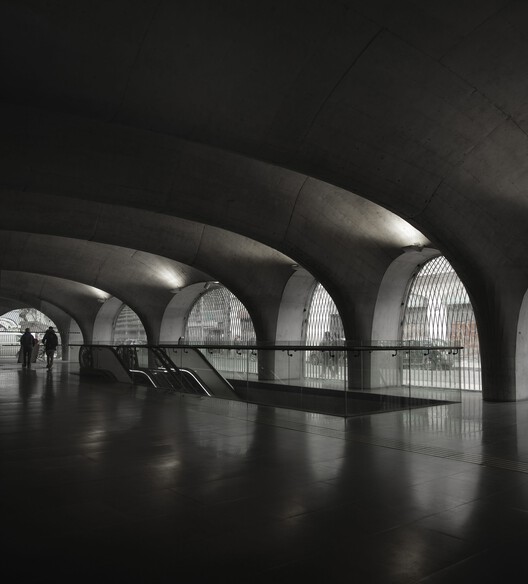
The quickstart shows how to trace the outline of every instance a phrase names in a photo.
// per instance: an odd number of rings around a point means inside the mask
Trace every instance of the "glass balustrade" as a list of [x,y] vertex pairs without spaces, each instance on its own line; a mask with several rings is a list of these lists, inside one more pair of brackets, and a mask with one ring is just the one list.
[[99,352],[104,349],[110,351],[105,357],[106,368],[112,352],[119,364],[115,363],[113,373],[119,366],[128,371],[132,383],[154,386],[159,389],[195,394],[201,396],[344,417],[461,401],[462,348],[448,345],[422,346],[400,343],[378,342],[367,345],[347,346],[305,346],[297,344],[273,345],[208,345],[198,344],[150,346],[84,346],[80,352],[81,370],[88,371],[94,361],[92,353],[102,362]]

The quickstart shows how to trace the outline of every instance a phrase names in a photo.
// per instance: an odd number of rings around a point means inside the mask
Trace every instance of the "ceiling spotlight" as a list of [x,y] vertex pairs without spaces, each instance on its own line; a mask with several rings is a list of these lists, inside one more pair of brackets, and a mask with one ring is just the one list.
[[181,291],[182,288],[181,287],[178,287],[170,289],[170,291],[172,294],[176,294]]
[[106,302],[106,298],[102,297],[97,297],[97,302],[101,303],[101,304]]
[[302,269],[300,268],[302,267],[298,265],[300,264],[292,264],[291,267],[292,270],[295,271]]
[[218,281],[209,281],[204,284],[204,290],[207,290],[213,286],[216,286],[220,284],[220,282]]

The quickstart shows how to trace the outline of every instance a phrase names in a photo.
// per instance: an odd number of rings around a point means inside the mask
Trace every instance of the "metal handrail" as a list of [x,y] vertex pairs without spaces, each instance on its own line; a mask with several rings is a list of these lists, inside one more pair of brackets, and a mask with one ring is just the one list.
[[216,349],[244,350],[261,351],[275,351],[277,350],[286,351],[290,350],[295,351],[347,351],[362,352],[385,351],[426,351],[437,350],[458,351],[465,348],[461,345],[432,345],[428,344],[418,345],[408,345],[404,340],[401,344],[379,345],[332,344],[327,345],[285,344],[240,344],[184,343],[136,344],[132,345],[108,343],[78,344],[71,344],[68,346],[88,346],[98,347],[103,346],[114,347],[161,348]]

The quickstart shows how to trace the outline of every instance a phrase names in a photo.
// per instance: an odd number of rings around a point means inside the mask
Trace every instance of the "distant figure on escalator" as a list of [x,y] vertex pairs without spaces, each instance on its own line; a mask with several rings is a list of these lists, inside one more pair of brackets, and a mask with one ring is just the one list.
[[47,361],[46,369],[51,369],[53,364],[54,356],[56,350],[58,345],[58,337],[54,331],[53,327],[50,326],[44,335],[42,341],[45,346],[45,350]]
[[32,354],[34,345],[35,345],[36,341],[34,337],[31,333],[29,328],[26,328],[20,339],[22,363],[22,367],[31,367]]

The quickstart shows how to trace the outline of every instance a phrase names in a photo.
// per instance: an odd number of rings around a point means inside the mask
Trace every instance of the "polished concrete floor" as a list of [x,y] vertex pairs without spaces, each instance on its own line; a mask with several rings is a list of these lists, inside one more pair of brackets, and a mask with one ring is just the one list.
[[[391,583],[526,582],[528,574],[528,404],[483,404],[477,395],[464,395],[462,403],[341,419],[195,397],[171,395],[145,388],[83,380],[76,373],[76,365],[58,364],[50,375],[41,365],[29,371],[5,362],[0,368],[0,521],[3,582],[245,582],[250,583],[315,582]],[[11,568],[16,575],[5,578]]]

